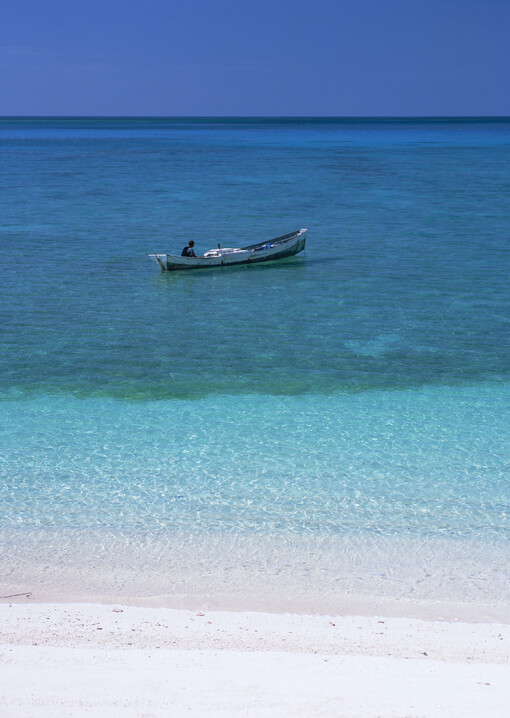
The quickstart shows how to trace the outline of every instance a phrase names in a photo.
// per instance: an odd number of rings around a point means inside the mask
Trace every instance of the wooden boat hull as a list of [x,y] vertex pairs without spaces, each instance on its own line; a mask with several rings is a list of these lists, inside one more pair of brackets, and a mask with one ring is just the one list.
[[156,262],[162,271],[171,271],[193,269],[200,269],[243,264],[250,264],[287,258],[296,255],[305,248],[306,236],[307,229],[302,229],[297,231],[269,241],[248,246],[240,249],[212,250],[204,256],[196,257],[184,257],[171,255],[164,253],[152,253],[148,256]]

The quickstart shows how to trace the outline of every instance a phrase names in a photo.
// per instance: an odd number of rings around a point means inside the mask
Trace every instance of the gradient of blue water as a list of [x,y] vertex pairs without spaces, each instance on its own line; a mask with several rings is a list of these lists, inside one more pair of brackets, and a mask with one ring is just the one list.
[[[273,536],[376,536],[488,542],[508,540],[510,441],[509,351],[510,121],[45,119],[0,120],[1,257],[0,452],[0,525],[3,530],[109,530],[119,533],[219,532]],[[279,264],[161,275],[144,254],[156,250],[178,252],[191,236],[200,249],[255,242],[305,225],[311,229],[305,255]]]
[[[300,122],[60,121],[3,121],[1,180],[2,194],[2,391],[38,394],[58,392],[140,399],[188,398],[223,392],[290,394],[464,383],[508,376],[508,244],[510,131],[508,123]],[[200,250],[270,237],[300,226],[311,227],[306,257],[278,266],[163,277],[144,259],[145,251],[178,251],[193,236]]]
[[476,389],[421,389],[412,393],[376,391],[333,396],[275,397],[248,395],[242,398],[210,397],[201,400],[126,403],[109,399],[27,399],[3,404],[2,447],[9,447],[9,463],[3,475],[9,509],[3,515],[3,526],[135,530],[255,532],[259,533],[399,535],[497,540],[505,536],[508,526],[507,498],[510,457],[510,387],[481,386]]

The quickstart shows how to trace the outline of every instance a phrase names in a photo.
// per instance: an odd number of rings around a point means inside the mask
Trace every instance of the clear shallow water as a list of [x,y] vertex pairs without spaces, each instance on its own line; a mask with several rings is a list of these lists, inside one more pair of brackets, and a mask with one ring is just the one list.
[[[0,526],[6,551],[5,571],[15,584],[48,564],[47,583],[59,573],[71,580],[71,555],[86,547],[76,593],[86,595],[93,571],[131,577],[134,565],[144,594],[172,593],[163,575],[197,593],[204,566],[235,595],[249,574],[252,588],[274,573],[287,575],[284,594],[299,580],[303,596],[323,579],[325,591],[357,590],[382,596],[381,574],[402,594],[426,573],[435,577],[421,598],[508,601],[504,556],[509,557],[509,353],[510,121],[378,121],[4,120],[0,122],[1,254],[0,454]],[[143,254],[152,250],[178,251],[192,236],[201,250],[273,237],[301,226],[311,228],[305,255],[279,264],[161,276]]]
[[211,397],[196,401],[124,402],[107,399],[42,398],[4,402],[1,446],[10,459],[2,474],[10,509],[2,514],[3,527],[110,528],[131,531],[214,531],[269,534],[364,535],[498,539],[508,535],[507,491],[510,462],[510,387],[480,387],[476,389],[437,389],[281,398],[254,395]]

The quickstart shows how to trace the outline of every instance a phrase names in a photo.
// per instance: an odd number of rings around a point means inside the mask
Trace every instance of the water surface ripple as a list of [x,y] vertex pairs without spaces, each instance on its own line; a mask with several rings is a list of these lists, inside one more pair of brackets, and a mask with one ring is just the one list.
[[[0,569],[10,587],[33,580],[44,594],[78,598],[164,596],[176,605],[208,593],[220,605],[252,605],[241,596],[260,594],[255,607],[285,606],[285,596],[294,595],[296,608],[334,610],[347,595],[488,603],[508,601],[510,432],[510,262],[510,120],[103,119],[20,119],[0,119],[0,246],[0,532],[4,549]],[[145,256],[151,250],[177,252],[193,237],[199,250],[251,243],[305,226],[310,228],[306,253],[283,263],[163,275]]]

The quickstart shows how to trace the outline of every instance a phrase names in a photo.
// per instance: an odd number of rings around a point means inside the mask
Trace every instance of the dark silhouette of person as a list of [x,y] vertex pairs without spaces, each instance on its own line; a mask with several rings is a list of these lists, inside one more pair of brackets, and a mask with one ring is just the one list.
[[193,248],[194,246],[194,241],[190,240],[187,246],[184,247],[182,251],[181,256],[186,257],[196,257],[196,255]]

